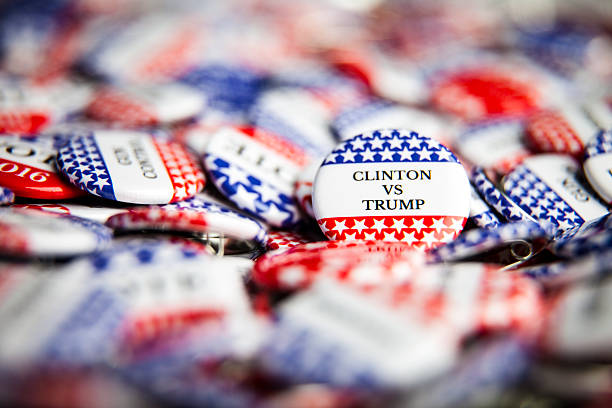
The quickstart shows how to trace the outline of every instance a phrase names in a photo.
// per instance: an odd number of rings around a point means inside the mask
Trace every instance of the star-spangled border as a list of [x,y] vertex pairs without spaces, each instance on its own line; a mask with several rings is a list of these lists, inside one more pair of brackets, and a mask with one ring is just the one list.
[[612,247],[612,216],[610,213],[594,220],[589,221],[564,232],[562,236],[558,237],[552,244],[550,249],[556,254],[562,256],[571,257],[579,255],[584,255],[590,252],[600,252]]
[[582,225],[585,221],[575,210],[525,165],[519,165],[513,171],[506,175],[504,183],[504,190],[507,191],[509,197],[525,211],[537,220],[545,220],[554,226],[557,234],[570,229],[577,225]]
[[496,229],[474,229],[465,232],[452,241],[443,246],[438,247],[434,249],[429,253],[435,261],[454,261],[472,256],[492,249],[514,240],[531,240],[547,236],[546,232],[535,223],[522,221],[499,225]]
[[15,196],[13,192],[9,189],[5,187],[0,186],[0,205],[5,205],[10,204],[14,202]]
[[427,137],[421,136],[416,132],[399,129],[382,129],[358,135],[339,144],[325,159],[322,166],[350,163],[373,163],[396,162],[439,162],[460,163],[454,154],[447,148],[438,142]]
[[612,130],[608,130],[606,131],[602,130],[596,137],[588,142],[585,151],[585,161],[590,158],[596,156],[603,154],[607,154],[612,153]]
[[468,218],[459,216],[371,216],[323,218],[318,220],[318,224],[325,235],[332,240],[362,240],[396,242],[404,242],[412,247],[427,250],[451,241],[455,239],[463,229]]
[[306,243],[310,241],[304,237],[296,233],[289,231],[270,231],[268,234],[266,244],[266,248],[271,251],[286,250],[301,244]]
[[496,228],[501,225],[499,220],[493,212],[487,210],[479,214],[474,216],[468,217],[473,220],[476,225],[480,228],[487,229],[492,229]]
[[223,233],[229,236],[239,236],[243,239],[249,239],[263,245],[268,239],[266,230],[259,221],[216,203],[207,201],[199,196],[179,202],[162,205],[154,205],[130,208],[127,212],[113,215],[105,223],[112,228],[129,229],[140,229],[144,228],[159,229],[180,229],[185,228],[190,232],[205,224],[210,224],[209,218],[217,217],[215,224],[223,224],[224,219],[232,218],[241,220],[256,227],[258,232],[252,236],[245,236],[243,229],[239,232],[228,230],[215,230],[214,232]]
[[241,167],[230,163],[215,155],[206,152],[204,162],[215,185],[229,200],[242,210],[277,227],[292,227],[301,221],[298,205],[293,198],[288,196],[269,184],[250,174]]
[[493,208],[509,222],[526,221],[537,223],[533,218],[504,194],[490,181],[481,167],[473,167],[471,174],[471,179],[474,186],[486,203]]
[[72,137],[67,142],[58,152],[57,160],[58,168],[70,181],[74,185],[83,190],[100,197],[112,200],[116,200],[112,181],[100,150],[95,140],[93,131],[88,134]]

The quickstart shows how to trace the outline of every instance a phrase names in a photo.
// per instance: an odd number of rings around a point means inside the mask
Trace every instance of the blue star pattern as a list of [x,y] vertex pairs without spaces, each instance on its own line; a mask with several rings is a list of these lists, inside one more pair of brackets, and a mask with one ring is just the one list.
[[505,177],[504,188],[508,193],[509,197],[525,211],[538,221],[544,220],[550,223],[555,230],[555,236],[577,225],[583,224],[585,220],[566,202],[546,184],[524,165],[519,165]]
[[460,235],[454,240],[442,246],[436,248],[429,254],[437,261],[455,261],[486,252],[497,247],[504,245],[516,240],[531,240],[546,237],[546,233],[539,225],[529,221],[521,221],[501,225],[495,229],[474,229],[467,231]]
[[13,203],[15,198],[14,193],[9,189],[5,187],[0,186],[0,205],[5,205]]
[[113,185],[106,166],[92,132],[88,134],[82,135],[70,138],[62,148],[58,152],[57,162],[59,170],[68,177],[71,183],[83,190],[100,197],[112,200],[115,200]]
[[612,130],[604,131],[602,130],[598,135],[587,143],[585,150],[585,160],[591,157],[596,156],[602,154],[612,153]]
[[602,252],[612,247],[612,215],[608,214],[586,223],[565,232],[563,236],[559,238],[551,245],[551,249],[555,254],[568,257],[580,256],[585,255],[591,252]]
[[332,128],[336,133],[338,135],[343,135],[347,129],[364,120],[384,110],[396,106],[393,103],[382,100],[374,100],[355,106],[350,107],[340,112],[334,119],[331,124]]
[[496,216],[491,211],[487,211],[470,217],[473,221],[479,228],[488,229],[492,229],[497,228],[500,224],[500,222]]
[[206,153],[204,162],[213,181],[219,190],[234,204],[239,208],[256,217],[265,221],[273,226],[285,228],[295,226],[301,219],[298,205],[293,198],[279,191],[269,184],[249,174],[239,166],[233,165],[215,155]]
[[536,220],[523,210],[495,186],[493,182],[489,179],[481,167],[473,167],[471,174],[471,178],[474,186],[487,204],[493,208],[509,222],[530,221],[537,224]]
[[382,129],[359,135],[339,144],[326,158],[322,166],[328,165],[350,163],[412,162],[439,162],[460,163],[456,157],[448,148],[429,138],[421,136],[417,132],[398,129]]

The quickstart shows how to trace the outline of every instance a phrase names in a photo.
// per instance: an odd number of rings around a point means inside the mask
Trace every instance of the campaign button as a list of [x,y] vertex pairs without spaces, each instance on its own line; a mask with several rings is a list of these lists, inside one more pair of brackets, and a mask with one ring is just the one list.
[[13,192],[9,189],[5,187],[1,186],[0,187],[0,205],[4,205],[13,203],[15,197]]
[[451,151],[436,141],[412,131],[400,129],[384,129],[361,134],[339,144],[325,159],[316,176],[313,189],[313,209],[322,232],[331,240],[357,239],[368,240],[401,241],[417,248],[429,249],[454,239],[462,230],[469,214],[470,206],[470,186],[465,170]]
[[54,257],[68,257],[91,253],[103,249],[109,244],[112,237],[112,230],[97,222],[72,216],[52,214],[24,209],[7,208],[0,210],[0,253],[11,256]]
[[407,128],[422,134],[428,135],[434,139],[443,142],[447,139],[449,131],[449,124],[434,114],[419,109],[411,108],[380,100],[370,100],[343,110],[333,119],[332,127],[338,135],[341,140],[346,140],[358,134],[387,127],[396,128]]
[[253,271],[252,279],[258,284],[269,289],[280,290],[294,290],[306,288],[320,279],[333,279],[347,284],[359,286],[375,286],[387,283],[401,283],[410,277],[411,272],[422,268],[425,263],[425,256],[421,251],[406,250],[406,245],[400,243],[378,242],[351,242],[351,245],[341,245],[348,241],[342,241],[340,245],[328,245],[322,242],[298,244],[282,253],[270,252],[257,259]]
[[253,124],[257,127],[274,133],[299,146],[310,154],[316,157],[327,154],[332,150],[335,144],[335,140],[328,125],[332,112],[326,101],[319,98],[317,93],[303,89],[286,87],[271,90],[262,94],[251,110],[250,117]]
[[500,119],[496,120],[490,120],[473,124],[466,128],[459,136],[456,143],[457,151],[463,159],[474,165],[483,167],[487,169],[493,169],[501,173],[506,173],[531,154],[524,142],[524,121],[513,119]]
[[477,193],[473,186],[470,186],[471,196],[469,217],[478,227],[486,229],[493,229],[500,225],[500,222],[496,215]]
[[187,119],[195,116],[204,109],[206,102],[202,94],[184,85],[173,83],[160,84],[135,85],[127,86],[107,86],[99,90],[93,95],[92,100],[86,110],[87,115],[100,121],[121,123],[123,125],[133,127],[141,127],[172,123]]
[[454,114],[468,121],[473,121],[496,117],[520,117],[539,107],[541,98],[535,76],[531,77],[519,74],[504,66],[485,65],[480,67],[476,66],[459,68],[441,75],[433,85],[431,96],[432,102],[440,109]]
[[586,145],[585,158],[583,164],[584,173],[590,185],[605,202],[612,206],[612,130],[602,131],[592,140]]
[[178,143],[157,140],[150,134],[136,131],[120,130],[97,130],[83,135],[78,135],[69,139],[66,145],[59,150],[57,160],[60,169],[77,187],[94,195],[111,200],[137,204],[164,204],[182,200],[192,197],[203,188],[205,180],[195,157]]
[[242,210],[277,227],[287,227],[295,225],[300,219],[299,208],[293,197],[295,181],[300,171],[307,163],[309,158],[301,148],[273,134],[257,129],[247,128],[223,127],[210,138],[204,157],[204,163],[213,182],[223,195]]
[[557,109],[542,110],[531,113],[527,118],[525,135],[530,144],[540,151],[545,152],[563,153],[578,156],[582,154],[586,144],[597,135],[599,129],[596,124],[592,122],[578,106],[566,104]]
[[503,187],[511,199],[534,218],[551,223],[557,235],[576,226],[607,214],[608,210],[589,190],[578,178],[578,166],[571,156],[551,154],[542,154],[525,159],[522,164],[517,167],[504,178]]
[[200,194],[190,199],[178,202],[164,205],[140,207],[135,207],[128,209],[124,212],[111,216],[105,224],[111,228],[125,230],[150,230],[173,231],[204,232],[220,233],[233,238],[254,241],[263,246],[267,240],[265,228],[257,221],[230,208],[223,204],[204,195]]
[[478,192],[490,207],[494,209],[509,222],[528,221],[538,224],[537,220],[524,210],[495,185],[495,184],[487,175],[483,168],[478,167],[474,167],[471,172],[471,177],[473,184]]
[[83,195],[81,191],[73,186],[66,180],[62,178],[56,169],[55,162],[57,153],[50,139],[46,140],[42,138],[33,139],[9,135],[0,135],[0,185],[11,189],[16,196],[39,199],[49,199],[54,200],[71,198]]
[[612,216],[608,214],[585,223],[565,232],[561,237],[551,244],[551,250],[557,255],[564,256],[570,258],[608,250],[612,247]]
[[273,253],[277,254],[285,251],[298,245],[306,243],[311,241],[307,237],[295,232],[289,231],[276,230],[274,231],[269,231],[268,234],[266,244],[266,249],[269,251],[276,251]]
[[107,206],[70,203],[63,203],[33,203],[12,205],[11,208],[22,208],[42,211],[60,214],[72,215],[82,218],[89,219],[101,223],[105,223],[110,216],[127,211],[126,209],[119,206],[109,206],[108,202],[106,202]]

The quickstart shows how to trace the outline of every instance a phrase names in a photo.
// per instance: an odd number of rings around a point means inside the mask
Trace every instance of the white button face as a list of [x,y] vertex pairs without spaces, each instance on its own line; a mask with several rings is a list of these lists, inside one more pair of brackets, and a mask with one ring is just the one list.
[[324,161],[316,176],[313,189],[313,206],[318,223],[327,237],[334,240],[357,239],[395,241],[404,241],[416,247],[428,249],[454,239],[463,228],[470,210],[470,186],[464,168],[447,148],[437,142],[407,130],[385,129],[359,135],[340,144]]
[[202,173],[194,159],[184,148],[177,144],[157,141],[151,135],[141,132],[117,130],[106,130],[72,138],[58,153],[58,166],[75,185],[92,194],[112,200],[138,204],[163,204],[186,199],[193,196],[203,188],[204,181]]

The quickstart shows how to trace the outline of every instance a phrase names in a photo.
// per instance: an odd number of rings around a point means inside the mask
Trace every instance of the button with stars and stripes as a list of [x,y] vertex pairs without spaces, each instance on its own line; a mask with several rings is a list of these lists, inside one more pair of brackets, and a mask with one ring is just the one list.
[[242,214],[202,193],[193,198],[175,203],[158,205],[133,207],[124,212],[112,216],[107,220],[106,225],[114,229],[129,230],[147,230],[205,232],[220,233],[232,238],[251,240],[263,245],[267,242],[266,230],[259,222],[246,215]]
[[602,199],[610,205],[612,205],[612,130],[602,131],[586,145],[585,158],[583,165],[584,173],[589,183]]
[[571,156],[554,154],[544,154],[527,158],[511,172],[506,175],[503,182],[503,188],[511,199],[534,218],[539,221],[543,220],[551,223],[556,235],[589,221],[607,214],[608,210],[598,199],[579,179],[578,165]]
[[527,116],[525,136],[528,142],[538,150],[542,152],[564,153],[578,157],[582,155],[586,144],[598,134],[599,128],[584,112],[580,107],[576,105],[567,104],[555,109],[551,109],[536,111]]
[[52,214],[47,212],[17,208],[3,208],[0,212],[0,253],[11,256],[24,257],[69,257],[91,253],[103,249],[110,243],[112,236],[112,230],[97,222],[69,215]]
[[87,192],[100,197],[116,201],[138,204],[164,204],[184,200],[192,197],[203,188],[205,180],[195,157],[180,144],[156,140],[150,133],[124,130],[95,130],[95,131],[73,136],[58,152],[57,162],[60,171],[64,173],[74,185]]
[[333,240],[369,240],[402,241],[416,248],[429,249],[454,239],[462,230],[469,214],[470,206],[470,185],[464,168],[450,150],[438,142],[412,131],[401,129],[382,129],[358,135],[341,143],[327,156],[317,174],[313,189],[313,207],[319,225],[326,236]]
[[15,196],[39,199],[67,199],[84,195],[79,189],[73,187],[68,181],[63,179],[58,173],[55,165],[56,151],[51,138],[28,138],[10,135],[0,135],[0,185],[7,188],[11,189]]
[[274,134],[257,129],[225,126],[219,129],[209,140],[204,157],[204,162],[212,181],[222,194],[239,208],[277,227],[289,227],[297,224],[301,218],[298,205],[293,197],[295,181],[300,171],[307,163],[309,158],[301,148]]

